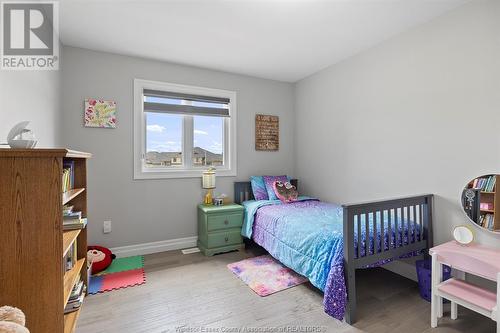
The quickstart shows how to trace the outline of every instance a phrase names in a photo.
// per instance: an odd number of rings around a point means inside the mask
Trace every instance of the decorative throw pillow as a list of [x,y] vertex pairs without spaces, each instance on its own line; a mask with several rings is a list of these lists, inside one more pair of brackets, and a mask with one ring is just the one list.
[[285,175],[281,175],[283,176],[263,176],[264,181],[266,190],[267,190],[268,199],[271,200],[276,200],[278,199],[274,191],[273,185],[275,181],[280,181],[284,183],[289,181],[288,177]]
[[297,201],[298,197],[298,193],[296,187],[289,182],[288,181],[284,183],[280,181],[275,181],[273,184],[274,191],[276,195],[282,202],[287,203],[293,202]]
[[250,179],[252,190],[255,200],[268,200],[268,195],[264,180],[262,176],[251,176]]

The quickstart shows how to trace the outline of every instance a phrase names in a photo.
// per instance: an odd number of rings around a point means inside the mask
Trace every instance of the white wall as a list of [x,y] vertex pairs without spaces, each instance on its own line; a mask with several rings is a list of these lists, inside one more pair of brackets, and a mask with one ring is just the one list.
[[[425,193],[435,193],[435,241],[442,242],[450,239],[453,226],[468,223],[459,205],[460,191],[469,179],[482,174],[500,172],[500,1],[475,1],[426,24],[387,41],[370,50],[351,58],[298,82],[295,87],[296,134],[295,139],[296,162],[295,171],[303,189],[326,200],[343,203]],[[479,230],[479,241],[500,246],[500,238]]]
[[9,131],[15,124],[27,120],[32,121],[28,127],[33,130],[38,140],[37,147],[52,147],[57,146],[60,142],[60,120],[61,116],[59,104],[60,98],[60,71],[10,71],[0,70],[0,143],[6,143],[6,138]]
[[[291,84],[137,58],[68,47],[63,47],[63,71],[62,106],[64,111],[63,124],[63,141],[71,148],[91,152],[94,156],[88,165],[90,242],[112,247],[197,236],[196,215],[196,205],[202,201],[201,178],[149,180],[133,180],[133,79],[138,78],[237,91],[237,117],[238,177],[217,177],[217,192],[223,192],[233,196],[233,182],[237,179],[247,181],[252,174],[293,174],[293,88]],[[90,97],[107,99],[117,101],[117,129],[96,129],[83,127],[83,100]],[[254,148],[255,113],[271,114],[280,116],[280,152],[256,152]],[[109,219],[113,222],[113,231],[109,234],[102,234],[102,222]]]

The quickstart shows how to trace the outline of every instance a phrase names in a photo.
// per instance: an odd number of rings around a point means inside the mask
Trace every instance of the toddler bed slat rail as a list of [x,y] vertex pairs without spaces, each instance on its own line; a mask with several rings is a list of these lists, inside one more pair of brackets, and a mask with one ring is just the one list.
[[[346,309],[346,321],[353,324],[356,320],[356,297],[355,274],[356,269],[365,268],[385,260],[398,258],[406,254],[432,247],[432,194],[422,195],[402,198],[348,205],[343,205],[344,265],[345,275],[348,297],[348,301]],[[364,231],[365,237],[361,236]]]

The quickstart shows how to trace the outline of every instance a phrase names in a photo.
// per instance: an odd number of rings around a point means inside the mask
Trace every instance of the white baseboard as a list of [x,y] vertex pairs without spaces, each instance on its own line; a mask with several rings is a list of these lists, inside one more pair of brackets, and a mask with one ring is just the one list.
[[146,243],[132,245],[112,248],[110,250],[118,257],[124,257],[138,255],[143,255],[161,252],[184,249],[197,246],[197,235],[192,237],[181,238],[175,239]]

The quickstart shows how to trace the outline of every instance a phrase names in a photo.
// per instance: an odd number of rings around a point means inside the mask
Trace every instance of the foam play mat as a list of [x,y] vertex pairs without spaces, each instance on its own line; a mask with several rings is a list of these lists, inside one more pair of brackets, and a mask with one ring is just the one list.
[[144,256],[133,256],[129,257],[119,258],[114,259],[109,267],[102,271],[95,275],[103,275],[113,273],[142,268],[144,267]]
[[144,284],[146,280],[144,269],[144,256],[135,256],[133,257],[119,258],[115,259],[111,265],[105,270],[96,275],[91,276],[89,286],[89,294],[94,294],[106,292],[113,290],[135,286]]

